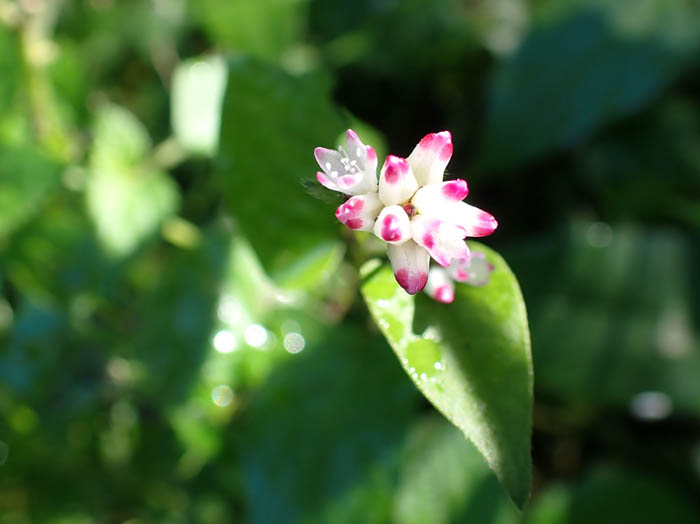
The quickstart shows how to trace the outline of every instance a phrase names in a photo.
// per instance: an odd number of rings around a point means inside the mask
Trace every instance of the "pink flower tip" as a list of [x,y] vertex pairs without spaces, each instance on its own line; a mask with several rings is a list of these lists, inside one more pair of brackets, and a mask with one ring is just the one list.
[[395,183],[407,173],[410,167],[408,162],[406,159],[392,155],[389,155],[386,159],[383,168],[386,181],[390,183]]
[[355,130],[349,129],[348,128],[346,135],[347,140],[350,141],[354,141],[352,140],[359,141],[359,138],[356,132],[353,131]]
[[459,201],[463,200],[468,194],[468,186],[466,181],[462,179],[457,179],[445,183],[442,188],[442,192],[444,196],[452,200]]
[[324,153],[325,154],[328,150],[329,149],[321,147],[317,147],[315,148],[314,149],[314,156],[319,165],[322,165]]
[[400,286],[409,294],[413,295],[421,291],[425,286],[427,282],[428,276],[426,272],[412,273],[406,268],[402,268],[395,273],[395,277]]
[[454,292],[449,285],[442,285],[435,290],[435,294],[434,298],[438,301],[444,303],[452,303],[454,299]]
[[479,222],[473,229],[471,236],[478,237],[488,236],[494,232],[498,228],[498,223],[496,219],[490,214],[482,210],[478,218]]
[[387,214],[383,219],[381,226],[381,233],[382,239],[388,242],[393,242],[401,240],[402,236],[402,232],[400,227],[399,220],[397,216],[391,214]]
[[360,214],[365,207],[365,203],[362,197],[355,196],[349,199],[338,207],[335,214],[337,219],[351,229],[359,229],[363,227],[364,222]]

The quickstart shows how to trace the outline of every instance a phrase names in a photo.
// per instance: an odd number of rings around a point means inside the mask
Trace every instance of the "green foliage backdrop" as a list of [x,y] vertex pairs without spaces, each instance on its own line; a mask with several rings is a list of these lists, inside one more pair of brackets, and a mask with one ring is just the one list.
[[[278,523],[515,524],[700,522],[700,25],[699,0],[0,0],[0,523]],[[402,294],[384,264],[382,251],[366,234],[350,235],[332,215],[341,198],[316,184],[313,147],[337,145],[349,126],[383,155],[407,155],[425,133],[450,129],[456,146],[447,176],[469,180],[469,202],[493,213],[501,225],[481,248],[497,269],[486,287],[461,286],[451,307]]]

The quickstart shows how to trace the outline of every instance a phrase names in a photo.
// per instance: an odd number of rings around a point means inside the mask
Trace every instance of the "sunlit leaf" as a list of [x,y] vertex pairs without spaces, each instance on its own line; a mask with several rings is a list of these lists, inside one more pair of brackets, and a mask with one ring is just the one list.
[[[220,148],[218,159],[218,173],[223,183],[229,208],[268,272],[279,282],[292,266],[300,270],[298,265],[305,257],[314,264],[324,257],[339,258],[332,255],[336,251],[339,227],[332,206],[310,195],[302,182],[313,179],[318,168],[313,155],[314,147],[323,145],[329,148],[343,127],[343,121],[329,100],[327,79],[316,76],[295,78],[269,67],[247,61],[231,63],[224,104]],[[302,279],[299,283],[311,284],[307,279]]]
[[171,99],[171,119],[174,132],[179,144],[189,151],[206,155],[215,154],[218,144],[221,116],[221,109],[227,74],[226,62],[223,57],[215,55],[198,59],[193,59],[179,64],[173,73]]
[[494,252],[484,246],[478,245],[496,269],[485,287],[458,286],[454,303],[449,305],[439,304],[422,295],[415,298],[408,295],[399,287],[389,267],[385,265],[369,276],[362,287],[362,293],[372,315],[406,371],[423,394],[474,443],[518,505],[522,507],[529,495],[531,474],[530,443],[532,396],[532,372],[528,326],[523,300],[516,280],[504,261]]
[[253,2],[246,0],[201,0],[192,3],[195,13],[199,15],[204,29],[220,43],[235,51],[248,53],[261,58],[272,59],[280,58],[284,51],[300,37],[303,21],[302,16],[308,0],[260,0]]
[[129,254],[143,241],[156,233],[164,219],[175,212],[179,199],[177,188],[169,175],[150,165],[147,155],[150,149],[150,140],[146,131],[134,116],[125,110],[115,106],[107,106],[98,114],[90,165],[91,171],[86,189],[87,208],[96,228],[98,236],[107,252],[113,255],[122,256]]

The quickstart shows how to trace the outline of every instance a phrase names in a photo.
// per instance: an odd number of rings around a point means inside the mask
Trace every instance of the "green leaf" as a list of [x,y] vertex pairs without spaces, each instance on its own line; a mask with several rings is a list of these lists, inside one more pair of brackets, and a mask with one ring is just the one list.
[[0,147],[0,201],[0,241],[15,230],[36,211],[42,201],[46,196],[58,183],[60,174],[59,168],[40,152],[32,148]]
[[466,445],[461,432],[443,420],[431,417],[415,426],[408,438],[404,451],[398,462],[401,466],[398,485],[395,493],[393,522],[400,524],[456,524],[467,523],[514,524],[520,521],[518,512],[505,491],[492,474],[483,458],[473,446]]
[[163,220],[174,213],[179,201],[179,195],[176,185],[169,175],[150,165],[147,156],[151,145],[147,132],[132,114],[116,106],[107,106],[98,114],[95,130],[95,139],[90,160],[91,173],[86,188],[86,196],[88,212],[95,224],[99,240],[109,254],[120,257],[129,254],[144,240],[155,234]]
[[199,17],[204,28],[215,41],[238,52],[244,52],[260,58],[271,59],[278,59],[300,36],[303,22],[303,13],[308,0],[260,0],[253,2],[246,0],[200,0],[191,4],[195,12]]
[[0,119],[12,105],[14,97],[17,92],[21,80],[22,68],[20,49],[17,34],[10,31],[0,24],[0,80]]
[[310,342],[303,351],[275,370],[265,385],[253,396],[237,431],[244,474],[244,492],[248,506],[248,520],[252,523],[356,523],[381,524],[391,521],[393,488],[396,469],[396,450],[404,440],[418,399],[416,392],[402,377],[400,371],[378,337],[370,337],[361,325],[348,325],[330,330],[318,343]]
[[[226,82],[227,70],[225,60],[220,56],[215,55],[189,60],[178,64],[173,74],[172,85],[171,120],[175,136],[180,145],[190,152],[206,155],[215,155],[218,144],[221,116],[221,109]],[[207,92],[207,97],[201,94]]]
[[486,163],[498,167],[510,167],[553,149],[571,147],[604,125],[642,108],[672,82],[691,61],[698,47],[697,25],[700,21],[697,10],[678,0],[646,0],[642,2],[601,2],[561,2],[552,9],[557,14],[546,17],[535,26],[518,51],[498,67],[491,86],[486,133]]
[[316,254],[308,259],[313,263],[319,259],[319,250],[327,250],[328,257],[337,250],[338,224],[333,215],[333,206],[311,196],[305,187],[305,181],[316,186],[314,174],[318,169],[313,156],[314,146],[330,146],[343,128],[343,121],[329,100],[329,86],[326,79],[315,76],[295,78],[270,67],[248,61],[241,61],[231,64],[224,103],[218,167],[218,174],[222,181],[230,210],[271,276],[278,281],[283,280],[282,274],[312,252]]
[[83,293],[90,294],[94,288],[106,293],[105,287],[111,279],[103,270],[103,265],[90,223],[86,216],[78,194],[60,191],[57,196],[50,199],[32,219],[13,235],[3,255],[1,263],[10,281],[25,296],[39,304],[63,303],[70,297]]
[[526,295],[533,297],[529,307],[535,352],[534,359],[538,375],[537,385],[540,390],[570,403],[585,402],[625,408],[641,393],[652,391],[667,395],[674,411],[696,413],[700,408],[700,336],[698,329],[697,306],[692,300],[698,285],[693,271],[698,267],[700,254],[692,241],[675,231],[591,222],[577,222],[550,236],[534,250],[531,238],[521,249],[510,249],[509,258],[520,276]]
[[613,219],[642,219],[647,222],[679,222],[693,227],[700,232],[700,213],[696,196],[700,190],[700,124],[700,114],[693,100],[680,97],[665,99],[654,111],[648,111],[625,126],[624,132],[611,133],[580,151],[578,157],[578,173],[590,192],[596,198],[596,207],[601,215]]
[[530,441],[532,398],[532,370],[529,334],[524,303],[515,277],[500,256],[484,246],[475,243],[471,246],[483,252],[495,267],[490,283],[486,287],[457,286],[455,302],[448,306],[433,302],[423,294],[415,298],[408,295],[398,286],[390,268],[385,265],[367,278],[362,287],[362,294],[372,315],[405,369],[416,385],[432,404],[460,429],[484,456],[517,505],[522,507],[529,496],[531,477]]
[[555,484],[541,494],[534,504],[525,521],[528,524],[585,524],[593,522],[597,524],[617,524],[623,522],[633,522],[637,524],[656,524],[660,522],[698,522],[698,512],[691,499],[675,486],[662,476],[652,477],[637,471],[607,465],[597,467],[577,482],[566,485],[562,484]]

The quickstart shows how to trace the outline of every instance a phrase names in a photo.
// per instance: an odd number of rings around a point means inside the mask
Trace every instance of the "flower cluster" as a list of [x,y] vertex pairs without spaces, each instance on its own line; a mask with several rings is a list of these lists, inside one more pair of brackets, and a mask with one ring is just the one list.
[[443,182],[444,171],[452,155],[453,149],[450,132],[446,131],[426,135],[407,158],[389,155],[382,166],[378,183],[376,171],[378,162],[375,150],[362,142],[354,131],[347,130],[346,147],[335,150],[318,147],[314,150],[315,157],[322,170],[317,173],[317,180],[327,188],[351,196],[336,211],[337,219],[352,230],[370,231],[388,244],[388,254],[397,282],[410,294],[415,294],[427,286],[430,256],[442,267],[450,267],[454,260],[469,260],[469,250],[464,238],[490,235],[498,225],[492,215],[461,201],[469,194],[466,181],[459,179]]

